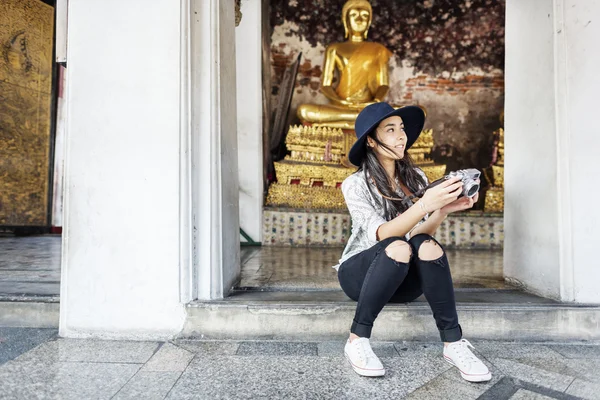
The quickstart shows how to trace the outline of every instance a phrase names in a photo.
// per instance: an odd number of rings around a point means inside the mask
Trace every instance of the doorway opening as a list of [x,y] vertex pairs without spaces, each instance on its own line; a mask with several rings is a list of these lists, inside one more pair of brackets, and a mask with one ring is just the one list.
[[[340,82],[369,74],[369,69],[351,71],[353,62],[329,71],[328,50],[345,41],[341,2],[328,3],[269,0],[262,3],[262,21],[249,21],[242,2],[242,22],[268,22],[262,33],[263,66],[264,141],[266,190],[261,215],[261,247],[242,247],[242,272],[237,291],[287,291],[340,290],[333,264],[337,264],[351,231],[351,222],[340,188],[342,180],[355,171],[345,156],[356,138],[351,126],[318,120],[299,112],[319,106],[335,115],[336,105],[322,88],[329,84],[335,89]],[[479,200],[472,210],[451,215],[434,235],[447,250],[457,290],[498,290],[511,289],[503,274],[503,163],[504,45],[505,1],[488,4],[484,1],[451,4],[402,3],[386,0],[372,4],[372,24],[367,33],[367,40],[390,51],[387,69],[389,85],[385,100],[395,106],[418,105],[426,109],[427,119],[423,133],[411,150],[411,156],[432,181],[450,172],[468,168],[480,169],[482,182]],[[250,220],[248,213],[241,213],[241,228],[247,230]]]
[[2,26],[7,27],[0,34],[0,41],[2,45],[0,61],[0,90],[2,97],[0,104],[0,137],[3,144],[0,149],[1,154],[0,195],[0,301],[37,301],[58,303],[60,287],[60,267],[62,220],[62,149],[64,122],[63,117],[64,66],[55,63],[55,31],[56,19],[55,0],[6,0],[3,5],[5,12],[0,17]]

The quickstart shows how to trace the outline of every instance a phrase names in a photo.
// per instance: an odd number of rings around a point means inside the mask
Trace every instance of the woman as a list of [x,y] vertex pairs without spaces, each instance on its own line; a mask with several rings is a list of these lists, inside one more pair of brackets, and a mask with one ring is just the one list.
[[360,169],[343,182],[342,189],[352,220],[352,234],[340,260],[338,276],[342,289],[349,297],[358,302],[348,341],[345,346],[345,355],[357,373],[364,376],[382,376],[386,372],[371,348],[369,340],[374,321],[387,302],[409,302],[424,294],[430,306],[444,345],[443,355],[446,360],[457,367],[465,380],[476,382],[491,380],[489,369],[469,350],[470,343],[463,338],[456,311],[452,280],[448,261],[443,249],[432,236],[449,213],[471,208],[478,198],[459,197],[463,185],[457,177],[427,190],[419,201],[413,202],[413,194],[427,185],[427,179],[423,172],[414,166],[407,151],[420,135],[426,116],[421,108],[413,106],[396,109],[385,103],[376,103],[366,107],[358,116],[355,125],[357,140],[349,152],[349,160]]

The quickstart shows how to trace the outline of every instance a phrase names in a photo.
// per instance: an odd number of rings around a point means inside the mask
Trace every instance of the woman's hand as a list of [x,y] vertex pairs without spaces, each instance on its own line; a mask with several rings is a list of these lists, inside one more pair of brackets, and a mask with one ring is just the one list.
[[471,198],[467,197],[463,197],[458,199],[451,203],[441,208],[441,212],[446,215],[454,212],[461,211],[472,208],[477,201],[479,197],[479,193],[477,193]]
[[[472,208],[474,204],[478,201],[479,197],[479,191],[472,198],[464,197],[460,198],[449,204],[441,208],[440,210],[443,214],[448,215],[448,214]],[[480,180],[476,178],[476,183],[480,185]]]
[[444,207],[456,201],[462,190],[463,184],[460,177],[454,177],[434,187],[427,190],[419,202],[421,202],[422,206],[426,212],[431,213]]

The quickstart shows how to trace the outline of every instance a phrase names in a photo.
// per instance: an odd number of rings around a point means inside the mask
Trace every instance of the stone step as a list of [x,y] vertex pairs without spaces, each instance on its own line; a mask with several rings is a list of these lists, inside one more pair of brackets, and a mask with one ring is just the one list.
[[[190,303],[187,308],[188,317],[180,337],[216,339],[341,340],[347,335],[354,313],[356,304],[350,300],[340,291],[267,292],[246,291],[235,293],[227,299],[216,301],[198,301]],[[515,290],[457,290],[456,294],[459,317],[466,337],[476,339],[528,341],[584,341],[600,339],[600,306],[564,304]],[[375,323],[373,334],[373,339],[390,341],[405,340],[427,341],[440,340],[428,304],[421,298],[410,304],[394,304],[386,306]]]
[[0,327],[17,327],[40,328],[58,328],[59,320],[59,311],[60,307],[58,297],[48,296],[22,298],[24,297],[16,297],[2,296],[0,299]]

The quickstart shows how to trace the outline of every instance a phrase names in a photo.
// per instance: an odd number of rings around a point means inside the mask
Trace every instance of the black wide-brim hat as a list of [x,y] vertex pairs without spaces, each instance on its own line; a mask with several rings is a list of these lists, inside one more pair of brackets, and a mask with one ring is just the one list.
[[355,124],[355,131],[357,139],[349,152],[348,157],[349,161],[356,166],[360,166],[366,154],[366,137],[385,119],[394,116],[398,116],[402,118],[404,125],[404,129],[407,136],[407,142],[405,146],[405,152],[409,149],[418,138],[423,128],[425,120],[425,113],[423,109],[417,106],[406,106],[401,108],[395,109],[387,103],[381,102],[369,105],[362,110],[357,117]]

